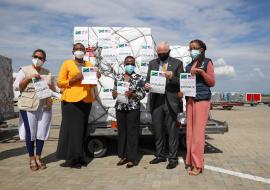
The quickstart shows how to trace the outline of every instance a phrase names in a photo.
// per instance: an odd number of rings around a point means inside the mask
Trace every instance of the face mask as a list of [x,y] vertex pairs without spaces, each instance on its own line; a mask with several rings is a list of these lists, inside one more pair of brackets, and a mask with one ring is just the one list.
[[33,65],[36,67],[41,67],[44,63],[45,62],[37,58],[33,58],[32,61]]
[[76,51],[75,50],[74,55],[77,59],[82,59],[84,57],[85,53],[82,51]]
[[135,68],[135,66],[133,65],[126,65],[125,67],[125,71],[130,74],[134,72]]
[[193,60],[197,58],[201,53],[199,50],[191,50],[190,54]]
[[162,61],[164,61],[168,59],[170,52],[170,51],[167,53],[160,53],[158,54],[158,58]]

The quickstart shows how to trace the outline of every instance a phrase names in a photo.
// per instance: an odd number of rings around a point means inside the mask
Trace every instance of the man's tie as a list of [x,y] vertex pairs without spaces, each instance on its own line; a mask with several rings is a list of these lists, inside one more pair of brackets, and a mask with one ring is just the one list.
[[166,72],[167,70],[167,65],[168,64],[164,63],[162,65],[162,72]]

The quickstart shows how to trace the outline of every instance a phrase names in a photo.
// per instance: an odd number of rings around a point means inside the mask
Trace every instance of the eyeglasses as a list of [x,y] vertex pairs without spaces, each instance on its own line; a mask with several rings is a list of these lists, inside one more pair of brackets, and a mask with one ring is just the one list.
[[36,59],[45,60],[43,59],[45,58],[34,55],[33,58],[38,58]]

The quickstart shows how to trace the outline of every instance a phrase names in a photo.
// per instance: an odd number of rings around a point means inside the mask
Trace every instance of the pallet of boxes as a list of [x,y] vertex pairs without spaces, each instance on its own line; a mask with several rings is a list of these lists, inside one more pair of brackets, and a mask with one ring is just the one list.
[[16,117],[16,113],[14,112],[13,99],[14,95],[13,92],[13,78],[12,65],[12,61],[11,59],[4,56],[0,55],[0,82],[1,80],[0,87],[0,135],[0,139],[2,139],[5,134],[10,132],[12,129],[12,131],[15,129],[11,128],[14,126],[9,125],[5,122],[6,120],[11,118]]

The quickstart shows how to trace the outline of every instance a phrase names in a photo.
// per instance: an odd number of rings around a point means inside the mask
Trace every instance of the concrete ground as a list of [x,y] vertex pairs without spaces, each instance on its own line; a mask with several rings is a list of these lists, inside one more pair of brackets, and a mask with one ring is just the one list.
[[[0,188],[4,190],[9,189],[40,189],[38,190],[49,189],[93,189],[114,190],[127,189],[131,190],[136,189],[160,189],[164,190],[177,189],[210,189],[214,190],[225,189],[241,189],[245,190],[252,189],[270,189],[270,107],[262,105],[255,107],[235,107],[232,111],[217,110],[211,110],[212,117],[218,120],[227,121],[229,125],[229,132],[223,135],[207,135],[205,161],[206,166],[203,174],[196,177],[190,176],[187,174],[180,156],[180,163],[178,167],[172,170],[166,170],[166,163],[155,165],[150,165],[149,162],[153,157],[154,149],[153,142],[149,139],[141,142],[139,166],[126,170],[125,166],[116,166],[118,159],[116,155],[115,144],[106,157],[95,159],[86,167],[79,169],[64,168],[59,166],[64,161],[60,161],[55,158],[55,151],[57,146],[59,130],[58,128],[53,128],[49,139],[45,144],[43,156],[48,168],[45,170],[35,172],[31,172],[29,168],[29,162],[26,150],[25,143],[18,140],[18,136],[2,140],[0,144]],[[57,103],[54,109],[54,114],[53,125],[59,125],[61,120],[60,109]],[[8,123],[17,125],[18,119],[8,120]]]

